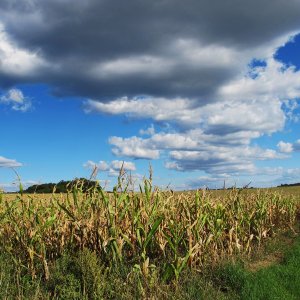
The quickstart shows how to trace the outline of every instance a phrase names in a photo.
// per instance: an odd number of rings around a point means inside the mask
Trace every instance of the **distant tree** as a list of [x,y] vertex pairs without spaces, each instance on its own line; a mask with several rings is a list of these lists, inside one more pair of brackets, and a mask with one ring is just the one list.
[[62,180],[57,183],[58,184],[52,183],[48,183],[36,185],[33,185],[27,188],[24,192],[27,193],[64,193],[71,191],[75,188],[76,188],[82,191],[82,192],[86,192],[95,189],[101,190],[101,187],[97,181],[88,180],[84,178],[77,178],[71,181],[66,181]]
[[300,186],[300,183],[295,183],[291,184],[282,184],[279,186],[277,187],[287,187],[296,186]]

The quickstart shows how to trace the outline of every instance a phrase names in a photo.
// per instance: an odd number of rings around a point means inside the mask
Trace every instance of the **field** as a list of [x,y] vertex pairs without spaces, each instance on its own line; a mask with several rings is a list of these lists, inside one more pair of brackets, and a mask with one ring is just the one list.
[[[172,299],[193,299],[191,295],[195,293],[204,297],[206,292],[214,298],[235,297],[233,288],[222,289],[222,285],[215,278],[225,281],[218,274],[214,279],[208,274],[217,274],[220,266],[229,261],[250,260],[272,240],[277,240],[282,232],[296,233],[300,203],[300,187],[263,190],[249,189],[236,189],[220,191],[193,191],[181,193],[170,191],[161,191],[153,187],[150,179],[144,181],[139,193],[131,191],[125,181],[120,180],[113,193],[95,190],[83,191],[80,184],[68,194],[36,195],[6,194],[0,195],[0,248],[1,254],[0,277],[0,299],[7,299]],[[190,285],[195,287],[185,293],[181,287]],[[210,278],[207,282],[202,278]]]

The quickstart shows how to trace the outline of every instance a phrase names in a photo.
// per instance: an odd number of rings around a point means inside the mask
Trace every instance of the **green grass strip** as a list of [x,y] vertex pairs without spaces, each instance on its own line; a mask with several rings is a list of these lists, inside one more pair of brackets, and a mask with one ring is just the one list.
[[242,266],[238,264],[234,265],[227,265],[218,270],[216,278],[217,284],[221,286],[224,291],[234,291],[239,299],[271,300],[282,299],[289,300],[300,299],[300,238],[297,238],[291,249],[287,251],[283,260],[280,264],[276,264],[259,270],[255,272],[250,272]]

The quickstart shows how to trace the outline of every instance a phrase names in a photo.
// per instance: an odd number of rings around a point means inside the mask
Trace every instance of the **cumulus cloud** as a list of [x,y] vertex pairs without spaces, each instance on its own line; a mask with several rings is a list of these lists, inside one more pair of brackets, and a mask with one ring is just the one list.
[[256,67],[251,70],[256,75],[253,79],[253,74],[249,74],[250,76],[240,78],[220,87],[218,91],[220,95],[233,99],[240,98],[242,94],[243,99],[251,100],[257,97],[261,98],[268,95],[272,95],[281,100],[287,100],[299,97],[300,88],[299,87],[300,84],[299,73],[294,66],[288,66],[272,58],[271,58],[266,61],[266,66],[262,67]]
[[22,165],[23,164],[19,162],[14,159],[9,159],[2,156],[0,156],[0,168],[6,168],[21,167]]
[[286,158],[286,155],[277,152],[271,149],[263,149],[259,147],[249,146],[250,142],[253,135],[246,132],[231,133],[222,135],[210,134],[206,134],[202,129],[194,129],[180,133],[170,133],[162,132],[156,133],[149,137],[145,138],[134,136],[130,138],[112,137],[109,141],[113,148],[113,153],[117,155],[130,157],[136,159],[144,158],[145,159],[154,159],[159,158],[162,153],[166,153],[168,158],[165,164],[165,168],[181,171],[187,171],[202,170],[208,173],[239,173],[252,172],[255,167],[253,162],[256,160],[264,160],[281,159]]
[[8,90],[8,92],[0,97],[0,104],[10,105],[8,106],[12,107],[10,108],[16,111],[20,111],[25,112],[29,110],[32,106],[31,100],[29,98],[25,97],[22,91],[18,89],[13,88],[13,89]]
[[277,145],[278,148],[280,152],[285,153],[289,153],[293,152],[293,144],[291,143],[280,141]]
[[173,163],[170,165],[166,165],[167,168],[184,171],[202,170],[210,174],[234,174],[239,175],[248,173],[252,173],[255,168],[254,161],[259,160],[281,159],[279,158],[285,158],[271,149],[262,149],[258,147],[251,147],[248,146],[244,147],[237,147],[233,148],[227,147],[211,147],[204,151],[170,151],[170,157]]
[[155,149],[152,145],[151,148],[145,147],[145,141],[142,139],[138,137],[134,136],[130,138],[128,138],[116,137],[114,136],[109,138],[109,143],[114,146],[112,149],[113,154],[117,155],[118,156],[131,157],[137,159],[158,159],[159,157],[159,150]]
[[84,106],[85,112],[98,112],[115,115],[124,114],[130,117],[137,118],[150,118],[158,122],[171,121],[182,125],[193,126],[199,122],[201,112],[200,108],[193,108],[193,101],[187,98],[176,98],[172,99],[149,97],[135,97],[131,99],[127,97],[123,97],[107,103],[103,103],[92,100],[87,100]]
[[100,171],[105,171],[109,170],[109,166],[107,162],[103,161],[101,161],[97,162],[97,163],[90,160],[87,161],[87,162],[83,164],[84,167],[92,170],[95,168],[96,168]]
[[118,176],[122,166],[125,171],[134,171],[136,170],[136,166],[133,162],[116,160],[109,162],[102,161],[96,162],[90,160],[83,164],[84,167],[93,171],[95,170],[104,172],[108,172],[109,177],[110,176]]
[[145,130],[144,129],[140,129],[139,134],[142,135],[150,135],[150,136],[155,134],[155,129],[153,124],[150,124],[152,125]]
[[112,150],[115,155],[136,158],[155,159],[161,157],[161,153],[165,153],[170,157],[165,164],[166,168],[182,171],[203,170],[211,174],[253,172],[255,167],[254,162],[260,160],[282,159],[288,157],[283,153],[290,153],[294,146],[281,142],[277,145],[281,154],[271,149],[262,149],[251,146],[252,140],[259,137],[279,131],[283,129],[288,115],[282,106],[287,102],[296,101],[300,96],[300,72],[293,67],[288,67],[270,57],[263,67],[249,67],[244,76],[231,81],[220,87],[216,94],[218,101],[198,106],[192,100],[179,98],[172,100],[164,98],[156,98],[146,97],[130,99],[126,98],[117,99],[109,103],[101,103],[89,100],[86,105],[92,110],[114,114],[123,114],[138,118],[150,118],[157,122],[167,122],[180,127],[182,132],[155,132],[148,138],[135,136],[126,138],[118,137],[111,137],[108,142],[113,146]]
[[[159,157],[161,149],[179,149],[183,143],[187,149],[196,149],[195,145],[199,143],[214,144],[249,145],[253,139],[282,130],[291,112],[297,105],[297,100],[300,96],[300,72],[270,58],[264,67],[251,68],[243,76],[225,84],[217,90],[218,101],[199,106],[187,98],[179,98],[173,99],[146,97],[130,99],[126,97],[120,98],[108,103],[102,103],[90,100],[86,102],[86,111],[95,111],[113,114],[124,114],[131,117],[152,119],[157,122],[166,122],[174,124],[184,130],[184,134],[155,134],[149,139],[144,139],[136,136],[129,138],[111,137],[109,143],[113,145],[113,153],[118,156],[124,156],[138,158],[154,159]],[[287,153],[288,149],[283,149],[284,145],[280,144],[280,151]],[[168,142],[170,138],[173,145],[163,146]],[[289,103],[290,110],[282,109]]]
[[300,139],[299,139],[292,143],[281,141],[277,144],[277,148],[278,147],[280,152],[285,153],[290,153],[296,151],[296,152],[300,151]]
[[115,160],[111,162],[111,167],[115,170],[119,170],[123,167],[126,170],[131,171],[135,171],[136,169],[135,164],[133,162],[129,162],[123,161]]
[[[296,71],[294,67],[287,67],[271,58],[266,63],[266,67],[257,67],[250,70],[256,73],[255,77],[246,72],[244,76],[227,83],[219,88],[215,97],[218,101],[199,106],[195,102],[187,98],[178,98],[172,99],[149,97],[138,97],[130,99],[125,97],[106,103],[89,100],[85,103],[85,108],[86,112],[99,112],[113,114],[124,114],[131,117],[142,118],[151,118],[158,122],[171,122],[186,127],[202,126],[209,132],[220,132],[221,134],[246,130],[250,130],[261,134],[272,133],[282,129],[286,120],[286,115],[282,107],[288,101],[290,106],[296,107],[297,100],[300,96],[300,72]],[[239,117],[243,114],[243,118]]]

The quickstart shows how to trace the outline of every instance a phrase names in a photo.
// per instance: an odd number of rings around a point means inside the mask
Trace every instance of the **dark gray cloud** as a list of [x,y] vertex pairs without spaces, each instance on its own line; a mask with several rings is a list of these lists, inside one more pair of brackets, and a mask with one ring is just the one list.
[[[129,2],[104,0],[100,1],[25,1],[16,1],[6,0],[1,4],[4,11],[12,12],[22,18],[9,21],[8,27],[13,36],[22,44],[30,48],[41,47],[45,54],[64,58],[72,54],[74,50],[84,56],[98,56],[113,57],[122,54],[127,55],[156,50],[160,47],[178,37],[200,39],[206,43],[232,44],[248,48],[264,42],[288,31],[299,29],[299,8],[300,2],[296,0],[285,1],[281,0],[263,0],[243,1],[235,0],[219,1],[215,0],[159,1],[146,1],[134,0]],[[21,26],[26,24],[30,27]]]
[[154,1],[139,0],[125,1],[96,0],[92,1],[50,0],[41,1],[33,0],[2,0],[0,4],[0,18],[8,37],[17,47],[36,54],[44,62],[29,73],[15,74],[6,70],[0,72],[1,86],[7,86],[24,82],[43,82],[51,84],[56,94],[89,97],[105,102],[122,96],[132,97],[139,95],[161,96],[171,98],[177,96],[206,99],[224,82],[233,78],[241,69],[235,65],[247,63],[258,47],[266,47],[278,37],[300,29],[300,0],[294,0],[256,0],[250,1],[230,0],[224,1],[202,0],[172,1],[168,0]]

